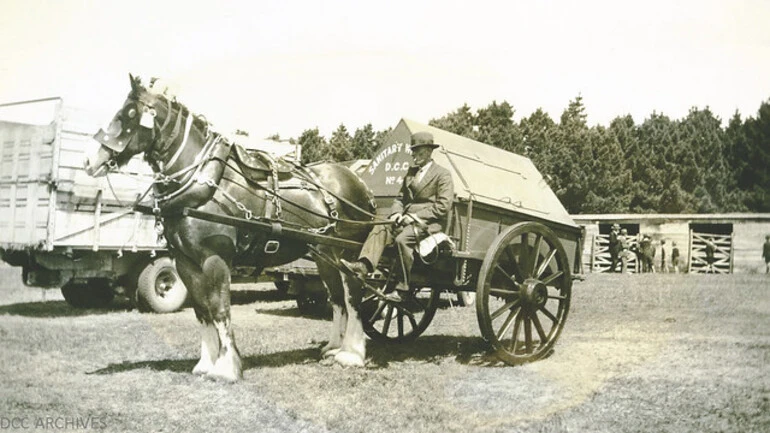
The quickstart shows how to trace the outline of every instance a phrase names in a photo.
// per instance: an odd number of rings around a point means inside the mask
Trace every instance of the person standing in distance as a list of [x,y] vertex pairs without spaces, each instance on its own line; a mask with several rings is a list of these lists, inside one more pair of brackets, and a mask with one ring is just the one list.
[[614,223],[611,228],[609,236],[609,245],[608,247],[611,261],[609,272],[615,273],[619,260],[619,256],[621,249],[620,242],[618,238],[619,235],[620,225],[616,223]]

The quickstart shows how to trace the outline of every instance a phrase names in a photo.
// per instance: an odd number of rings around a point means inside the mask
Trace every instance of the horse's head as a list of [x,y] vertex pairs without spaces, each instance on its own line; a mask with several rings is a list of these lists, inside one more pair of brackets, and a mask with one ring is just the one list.
[[162,94],[146,89],[141,83],[140,78],[130,75],[131,90],[122,107],[111,120],[106,130],[101,129],[94,135],[94,139],[101,144],[96,154],[87,157],[85,161],[85,170],[91,176],[100,176],[127,163],[133,156],[151,149],[157,140],[159,128],[158,119],[167,119],[172,102]]

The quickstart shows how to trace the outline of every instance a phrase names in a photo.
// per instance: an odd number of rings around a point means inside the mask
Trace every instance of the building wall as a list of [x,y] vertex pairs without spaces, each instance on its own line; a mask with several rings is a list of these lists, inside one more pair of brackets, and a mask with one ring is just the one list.
[[586,273],[591,273],[591,256],[594,237],[600,233],[600,226],[614,223],[625,224],[638,224],[640,235],[649,234],[656,248],[655,264],[657,269],[660,265],[660,241],[665,240],[667,260],[670,264],[670,254],[672,243],[676,242],[680,252],[680,270],[686,271],[690,258],[690,224],[733,224],[733,273],[749,273],[764,272],[764,262],[761,256],[765,236],[770,234],[770,215],[763,214],[677,215],[637,215],[624,214],[620,215],[572,215],[573,219],[584,228],[586,236],[583,251],[583,268]]
[[765,240],[765,236],[770,234],[770,224],[765,222],[747,222],[734,225],[733,253],[734,255],[734,273],[748,273],[765,272],[764,260],[762,258],[762,247]]

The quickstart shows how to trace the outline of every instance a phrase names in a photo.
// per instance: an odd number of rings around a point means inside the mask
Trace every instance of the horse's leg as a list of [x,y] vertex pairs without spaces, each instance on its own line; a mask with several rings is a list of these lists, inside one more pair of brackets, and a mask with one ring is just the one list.
[[208,296],[206,292],[205,282],[201,270],[197,265],[184,255],[179,255],[176,258],[176,266],[179,275],[189,292],[196,315],[201,325],[201,354],[200,359],[193,369],[193,373],[199,375],[207,375],[213,368],[219,352],[219,339],[212,322],[208,320],[210,308],[207,306]]
[[317,266],[322,282],[327,291],[332,308],[333,313],[332,324],[328,343],[321,349],[321,354],[323,358],[334,356],[338,353],[341,347],[347,320],[347,312],[344,308],[344,294],[340,278],[339,273],[336,269],[319,260]]
[[343,287],[345,296],[345,308],[347,312],[347,320],[342,343],[340,350],[335,356],[335,362],[346,367],[363,367],[365,362],[366,353],[365,338],[360,310],[363,288],[360,284],[344,275],[340,272]]
[[231,326],[230,305],[230,270],[228,264],[220,256],[214,255],[205,259],[202,266],[202,270],[207,277],[211,288],[209,304],[214,307],[212,313],[213,324],[219,339],[219,351],[213,369],[209,372],[208,376],[229,381],[236,381],[242,378],[242,365],[240,355],[235,343],[234,334]]
[[236,381],[242,377],[242,366],[240,356],[235,343],[230,321],[230,271],[227,262],[218,255],[212,254],[205,257],[200,266],[188,258],[183,256],[177,259],[178,270],[193,298],[196,314],[203,327],[202,331],[201,358],[193,372],[205,375],[212,378],[223,379],[229,381]]

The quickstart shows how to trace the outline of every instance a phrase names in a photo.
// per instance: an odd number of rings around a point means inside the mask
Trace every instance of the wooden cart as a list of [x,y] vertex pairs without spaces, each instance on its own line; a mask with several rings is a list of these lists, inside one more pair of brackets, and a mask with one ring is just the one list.
[[[416,338],[427,328],[435,314],[441,292],[475,292],[478,324],[482,335],[504,363],[519,364],[536,360],[549,355],[563,328],[569,311],[574,274],[580,271],[582,233],[529,159],[524,157],[435,128],[403,119],[361,175],[375,194],[381,214],[385,216],[411,160],[408,143],[412,132],[429,131],[441,146],[434,153],[434,160],[452,172],[456,195],[449,217],[446,233],[451,240],[416,260],[410,283],[414,295],[402,303],[384,302],[381,295],[395,284],[393,273],[399,271],[397,253],[387,250],[378,268],[365,283],[369,291],[361,307],[365,329],[370,338],[377,340],[400,341]],[[187,215],[251,230],[275,231],[275,221],[254,221],[187,210]],[[359,243],[342,240],[299,229],[283,228],[282,235],[314,244],[323,244],[352,249],[361,248]],[[329,257],[316,254],[314,259],[332,261]]]

